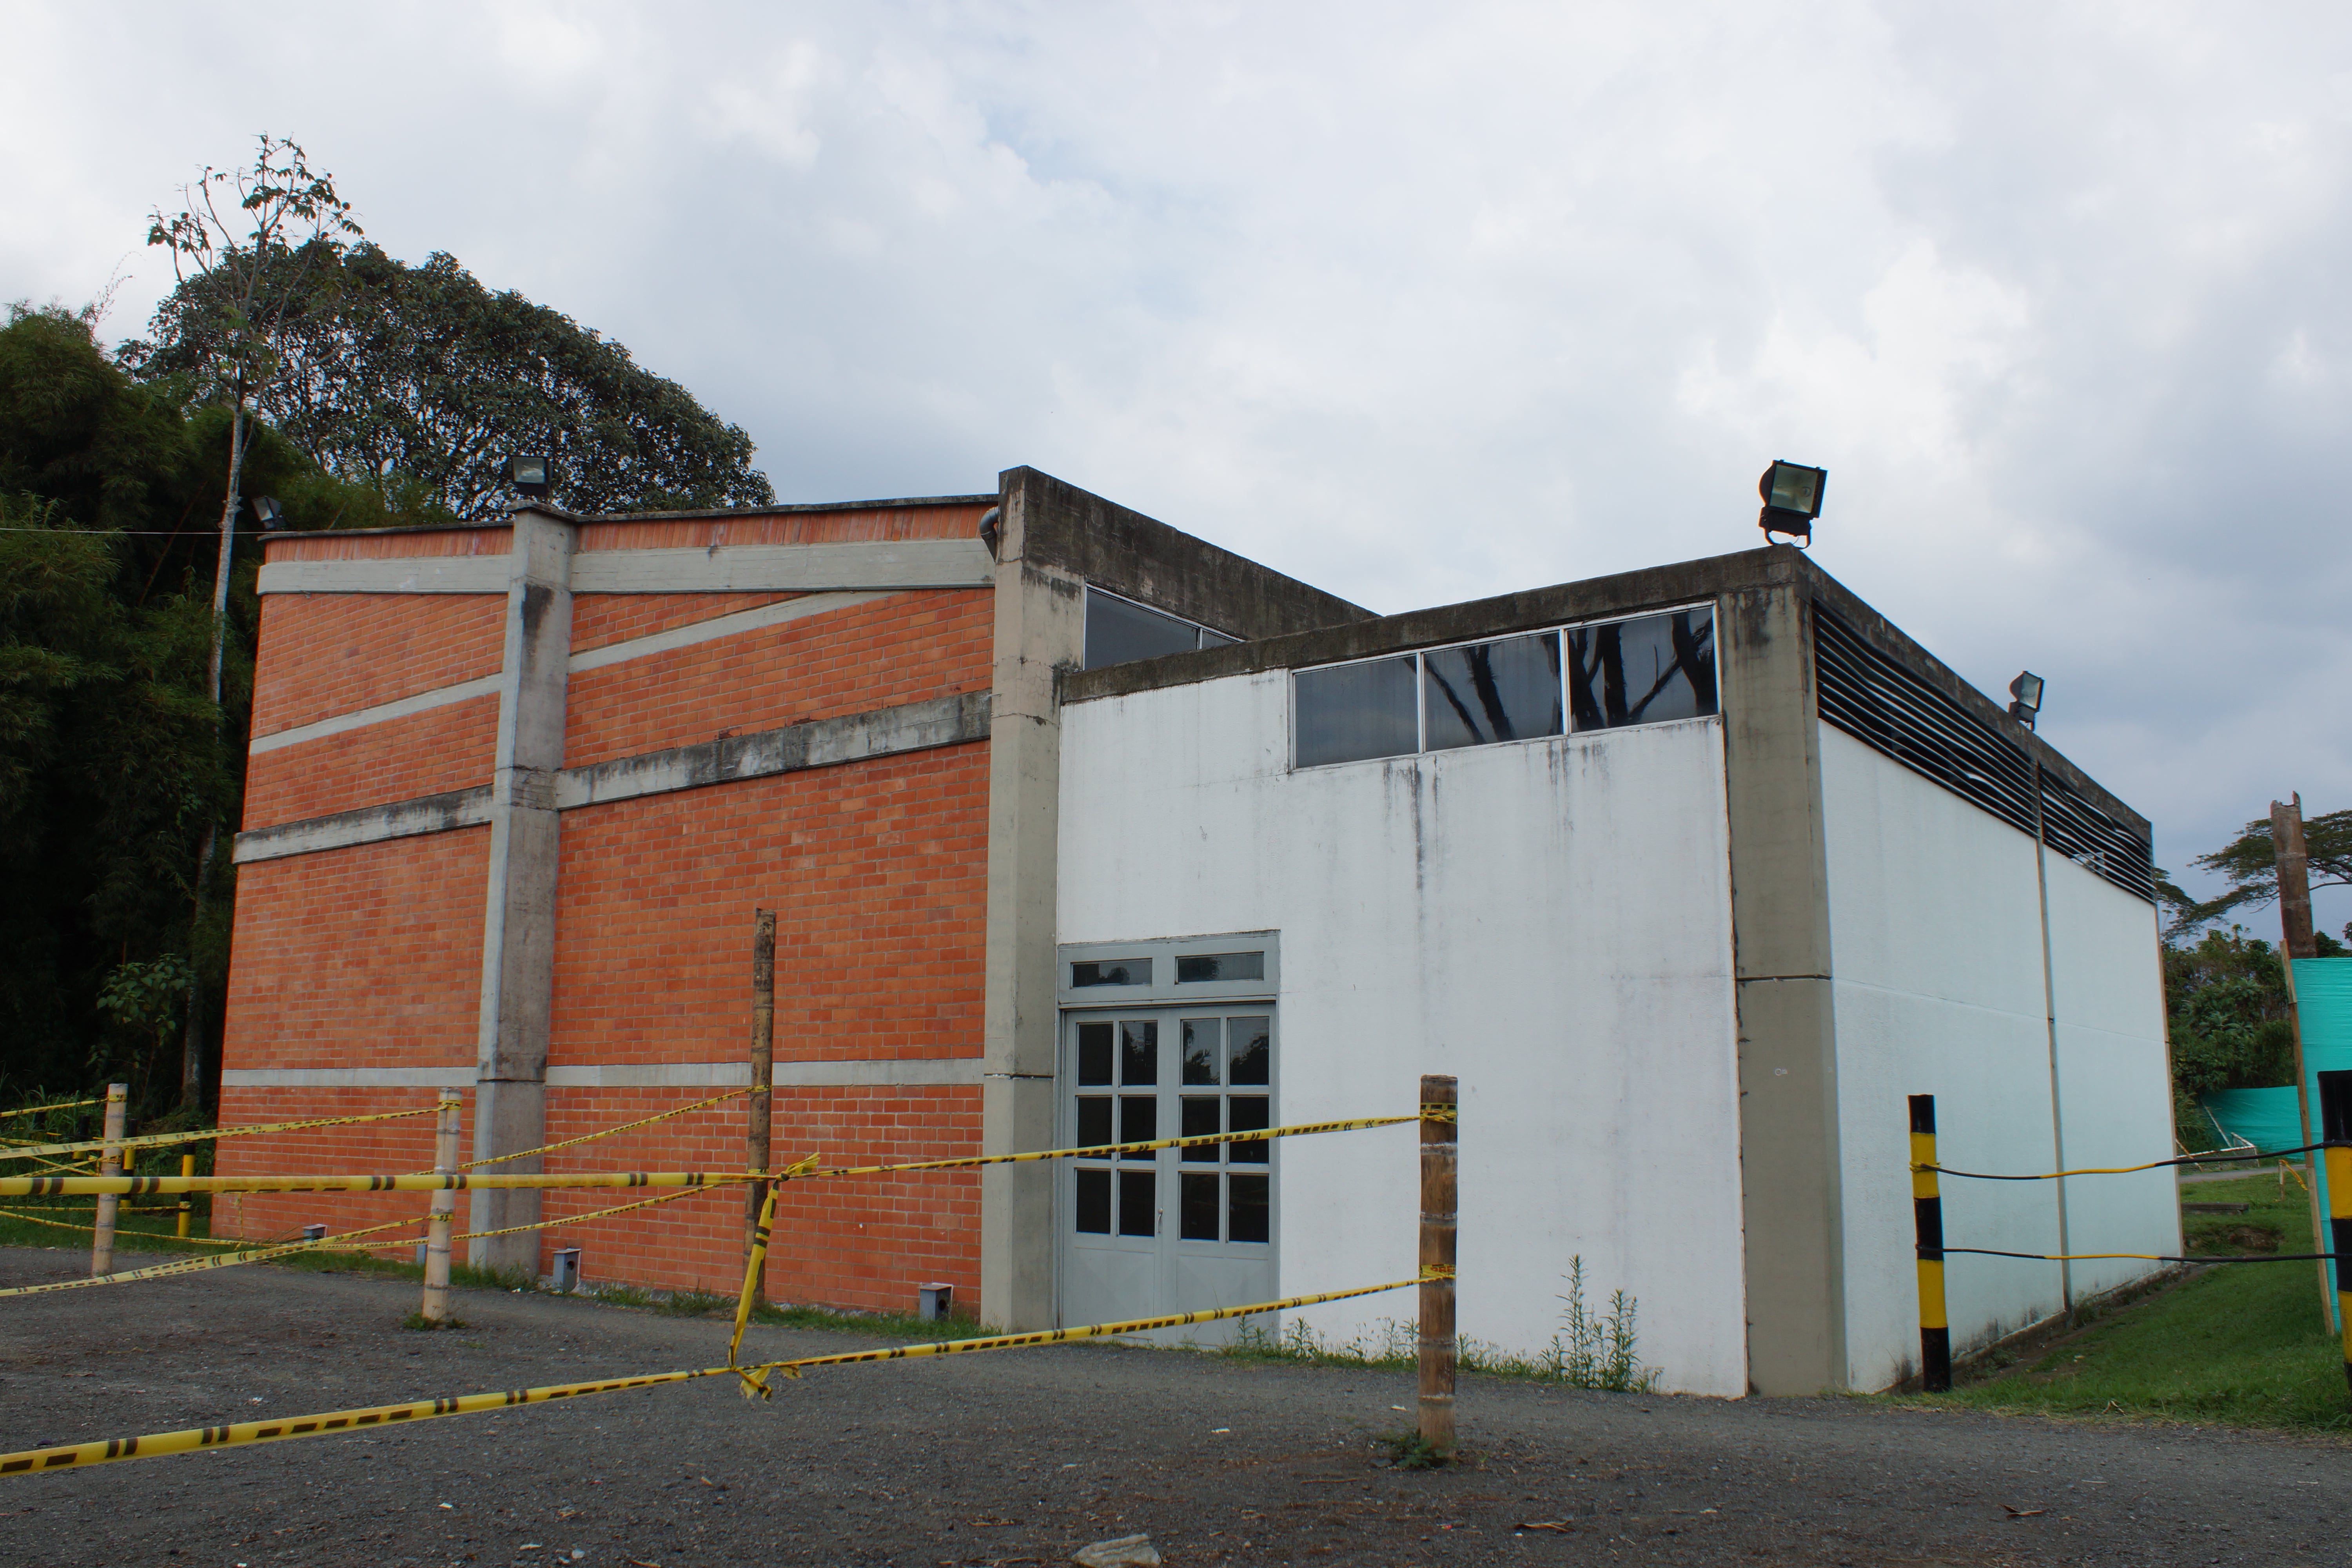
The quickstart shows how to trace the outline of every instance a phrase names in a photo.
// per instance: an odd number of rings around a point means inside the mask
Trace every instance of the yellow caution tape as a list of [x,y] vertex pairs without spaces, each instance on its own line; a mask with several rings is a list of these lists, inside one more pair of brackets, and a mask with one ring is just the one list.
[[[995,1164],[1074,1158],[1110,1159],[1129,1153],[1367,1129],[1420,1121],[1418,1115],[1385,1117],[1291,1125],[1259,1130],[1075,1148],[856,1167],[822,1167],[807,1173],[812,1177],[848,1176],[976,1167]],[[4,1181],[0,1181],[0,1194],[8,1191]]]
[[744,1088],[636,1121],[602,1129],[584,1135],[528,1150],[466,1163],[457,1168],[461,1171],[471,1170],[483,1165],[500,1163],[547,1153],[626,1131],[728,1101],[752,1093],[751,1088]]
[[[119,1226],[116,1230],[117,1236],[136,1236],[191,1242],[200,1245],[230,1246],[244,1245],[242,1238],[217,1238],[168,1236],[163,1232],[139,1230]],[[0,1215],[38,1225],[91,1234],[95,1234],[95,1226],[58,1221],[18,1211],[0,1209]],[[135,1212],[171,1212],[163,1210],[140,1210]]]
[[433,1192],[446,1190],[543,1190],[580,1188],[719,1186],[751,1180],[757,1173],[698,1173],[593,1172],[536,1174],[498,1174],[476,1173],[358,1175],[228,1176],[41,1176],[0,1178],[0,1196],[279,1192]]
[[292,1439],[721,1376],[783,1373],[796,1378],[806,1368],[1044,1345],[1115,1334],[1146,1331],[1313,1305],[1404,1288],[1419,1280],[1402,1280],[1376,1286],[1119,1322],[773,1362],[749,1368],[717,1366],[622,1378],[416,1401],[266,1421],[247,1422],[0,1455],[0,1475],[25,1474],[225,1447]]
[[0,1120],[12,1119],[16,1117],[61,1110],[84,1108],[103,1103],[102,1100],[92,1099],[78,1101],[32,1105],[0,1113]]
[[438,1105],[430,1105],[415,1110],[246,1126],[28,1146],[5,1152],[6,1159],[36,1155],[160,1147],[188,1142],[325,1127],[373,1122],[436,1113]]
[[427,1216],[420,1215],[327,1237],[273,1246],[242,1252],[190,1259],[138,1269],[36,1286],[0,1289],[0,1299],[117,1284],[241,1265],[304,1251],[332,1247],[350,1239],[403,1226],[424,1224]]
[[[0,1177],[0,1196],[177,1194],[202,1192],[416,1192],[497,1188],[548,1190],[576,1187],[696,1186],[737,1184],[783,1173],[754,1171],[740,1173],[599,1173],[490,1174],[466,1172],[399,1175]],[[1349,1120],[1104,1145],[854,1167],[793,1168],[797,1179],[896,1173],[1073,1158],[1111,1159],[1129,1153],[1369,1129],[1419,1121],[1418,1115]]]

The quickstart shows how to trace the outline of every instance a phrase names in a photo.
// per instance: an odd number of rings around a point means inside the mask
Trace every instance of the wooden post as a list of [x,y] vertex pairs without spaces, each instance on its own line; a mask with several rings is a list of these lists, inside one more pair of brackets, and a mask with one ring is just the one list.
[[1927,1392],[1948,1392],[1952,1385],[1944,1270],[1944,1243],[1939,1189],[1935,1102],[1933,1095],[1909,1096],[1910,1142],[1915,1220],[1922,1388]]
[[[2276,884],[2282,925],[2282,954],[2288,1001],[2302,1143],[2320,1142],[2309,1092],[2294,973],[2294,960],[2316,956],[2308,879],[2307,857],[2298,792],[2287,803],[2271,802],[2270,810]],[[2315,1251],[2327,1251],[2323,1238],[2329,1233],[2321,1204],[2321,1179],[2305,1182],[2311,1210]],[[2323,1259],[2316,1264],[2324,1313],[2332,1324],[2336,1314],[2336,1300],[2328,1263]],[[2306,1171],[2319,1177],[2324,1163],[2315,1152],[2304,1155]]]
[[[433,1193],[430,1204],[421,1316],[429,1325],[447,1322],[452,1224],[456,1204],[455,1189],[445,1188]],[[435,1173],[446,1175],[457,1173],[461,1150],[460,1100],[457,1090],[443,1089],[436,1110]]]
[[[176,1237],[184,1239],[189,1237],[193,1205],[193,1194],[184,1194],[177,1206]],[[185,1178],[194,1174],[195,1157],[192,1154],[184,1154],[181,1159],[181,1175]]]
[[[775,911],[756,909],[752,965],[753,1000],[746,1150],[747,1168],[753,1172],[766,1172],[771,1158],[773,1049]],[[763,1215],[767,1210],[770,1184],[762,1179],[748,1183],[744,1240],[745,1310],[765,1303]]]
[[[121,1174],[123,1151],[113,1143],[124,1136],[127,1108],[127,1084],[110,1084],[105,1105],[102,1137],[110,1142],[102,1149],[98,1174],[110,1176]],[[120,1197],[110,1193],[98,1197],[90,1274],[100,1277],[112,1270],[116,1223]]]
[[1457,1355],[1455,1278],[1458,1188],[1458,1083],[1452,1076],[1424,1076],[1421,1081],[1419,1345],[1419,1436],[1436,1456],[1451,1458],[1455,1447],[1454,1394]]

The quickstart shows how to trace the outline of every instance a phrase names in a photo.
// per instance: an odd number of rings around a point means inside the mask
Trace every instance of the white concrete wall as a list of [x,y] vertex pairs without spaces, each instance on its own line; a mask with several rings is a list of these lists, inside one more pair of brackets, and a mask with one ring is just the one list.
[[[2173,1123],[2156,909],[2054,852],[2047,861],[2064,1163],[2068,1168],[2141,1164],[2173,1154]],[[2076,1178],[2065,1184],[2070,1250],[2077,1254],[2102,1252],[2180,1253],[2180,1218],[2176,1173],[2163,1170],[2126,1175]],[[2123,1258],[2073,1264],[2073,1287],[2077,1295],[2111,1289],[2158,1266]]]
[[[1554,1333],[1570,1257],[1580,1254],[1595,1307],[1618,1287],[1637,1296],[1641,1353],[1671,1389],[1732,1395],[1746,1391],[1737,1085],[1722,742],[1713,720],[1291,773],[1287,675],[1273,672],[1084,703],[1065,710],[1060,826],[1060,941],[1101,942],[1273,928],[1281,931],[1280,1117],[1288,1121],[1410,1112],[1423,1072],[1456,1074],[1464,1097],[1460,1316],[1463,1332],[1520,1352],[1538,1353]],[[1287,1140],[1280,1151],[1279,1288],[1302,1293],[1413,1275],[1418,1162],[1411,1128]],[[1410,1291],[1303,1313],[1317,1331],[1342,1339],[1413,1316]]]
[[[1958,1168],[2005,1173],[2053,1171],[2058,1152],[2033,839],[1827,724],[1821,735],[1837,1040],[1849,1381],[1865,1389],[1891,1384],[1918,1355],[1916,1243],[1908,1171],[1907,1096],[1937,1096],[1941,1162]],[[2151,909],[2055,855],[2049,858],[2063,1083],[2069,1085],[2067,1152],[2153,1149],[2135,1160],[2162,1157],[2170,1127]],[[1962,1255],[1947,1262],[1948,1314],[1956,1354],[2063,1310],[2059,1264]],[[1942,1184],[1947,1244],[2050,1254],[2060,1250],[2056,1183],[1980,1183],[1948,1177]],[[2100,1177],[2123,1184],[2087,1200],[2075,1182],[2073,1242],[2078,1250],[2175,1250],[2134,1245],[2177,1223],[2168,1182]],[[2128,1263],[2075,1275],[2078,1294],[2157,1267]],[[2100,1206],[2093,1231],[2080,1211],[2086,1200]]]

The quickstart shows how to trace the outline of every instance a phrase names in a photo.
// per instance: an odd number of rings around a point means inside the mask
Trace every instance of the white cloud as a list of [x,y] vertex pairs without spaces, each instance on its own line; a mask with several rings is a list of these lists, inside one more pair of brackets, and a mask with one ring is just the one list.
[[986,489],[999,468],[1028,461],[1384,609],[1751,545],[1754,475],[1775,455],[1832,468],[1819,560],[1990,691],[2029,663],[2052,679],[2047,734],[2158,821],[2158,857],[2175,867],[2294,787],[2317,805],[2352,804],[2339,458],[2352,432],[2352,306],[2340,284],[2352,226],[2352,16],[2307,3],[2221,12],[2171,2],[1950,8],[1885,5],[615,5],[19,6],[0,74],[0,296],[80,300],[132,257],[117,327],[134,327],[169,273],[140,250],[143,215],[203,163],[236,160],[262,126],[302,140],[397,255],[439,250],[609,332],[753,433],[781,491],[795,499]]

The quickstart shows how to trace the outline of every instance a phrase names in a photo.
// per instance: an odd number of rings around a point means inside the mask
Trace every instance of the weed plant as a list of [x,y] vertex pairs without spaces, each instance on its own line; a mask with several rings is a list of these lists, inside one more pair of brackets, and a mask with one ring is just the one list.
[[[1576,1388],[1636,1393],[1651,1390],[1660,1374],[1659,1369],[1643,1366],[1638,1357],[1637,1300],[1621,1289],[1612,1291],[1608,1311],[1596,1313],[1588,1304],[1580,1254],[1571,1258],[1559,1327],[1544,1349],[1531,1355],[1508,1351],[1465,1334],[1457,1338],[1457,1368],[1463,1372],[1560,1384]],[[1275,1333],[1245,1319],[1223,1353],[1235,1359],[1407,1370],[1417,1364],[1417,1331],[1412,1324],[1383,1317],[1370,1330],[1341,1342],[1328,1339],[1297,1318]]]

